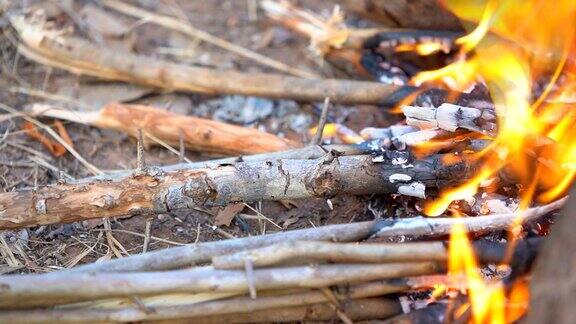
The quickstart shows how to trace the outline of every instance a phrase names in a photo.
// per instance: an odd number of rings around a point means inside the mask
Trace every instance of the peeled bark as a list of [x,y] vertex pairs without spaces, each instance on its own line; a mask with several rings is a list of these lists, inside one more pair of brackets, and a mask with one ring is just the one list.
[[134,105],[111,103],[96,112],[75,112],[38,105],[32,107],[33,114],[69,120],[102,128],[109,128],[124,132],[134,137],[138,137],[139,129],[143,132],[145,140],[147,134],[153,138],[157,138],[170,145],[179,146],[181,136],[187,149],[202,152],[231,155],[252,154],[281,151],[301,146],[299,143],[280,138],[274,135],[253,129],[190,116],[180,115],[151,107],[142,105]]

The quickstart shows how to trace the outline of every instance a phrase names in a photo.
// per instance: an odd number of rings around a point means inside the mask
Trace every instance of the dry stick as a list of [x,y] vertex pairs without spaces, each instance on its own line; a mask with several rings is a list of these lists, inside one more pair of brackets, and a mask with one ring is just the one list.
[[[327,298],[320,292],[311,290],[302,292],[272,296],[262,296],[255,300],[245,297],[240,297],[186,305],[154,307],[152,312],[147,312],[139,308],[105,309],[57,309],[35,310],[16,310],[0,312],[0,322],[13,323],[31,323],[53,321],[64,322],[107,321],[130,322],[187,318],[195,318],[207,316],[240,313],[252,313],[264,310],[306,305],[326,302]],[[385,295],[412,289],[419,288],[419,286],[410,284],[410,279],[393,280],[374,282],[350,286],[341,299],[357,299]]]
[[57,36],[44,30],[38,26],[29,24],[22,18],[15,17],[11,20],[12,24],[18,31],[23,42],[19,49],[23,55],[38,62],[67,70],[73,73],[90,75],[106,79],[130,82],[171,90],[177,90],[216,94],[234,94],[291,99],[303,101],[321,101],[326,97],[330,97],[331,101],[337,103],[380,103],[394,94],[392,100],[397,101],[414,92],[413,88],[386,85],[374,82],[327,79],[317,80],[271,74],[255,73],[244,73],[233,71],[220,71],[157,60],[147,57],[96,46],[78,38]]
[[368,262],[372,263],[391,262],[436,261],[444,261],[448,258],[445,246],[442,242],[433,242],[394,244],[376,244],[336,243],[301,241],[292,241],[253,250],[244,251],[233,254],[213,258],[212,265],[218,269],[242,269],[245,260],[249,259],[255,267],[265,267],[293,261],[300,263],[305,263],[310,260],[317,261],[361,263]]
[[222,166],[210,169],[195,169],[166,172],[151,167],[146,173],[136,173],[132,176],[78,184],[60,183],[40,188],[34,191],[17,191],[0,194],[0,229],[10,229],[47,224],[78,221],[91,218],[112,217],[143,214],[164,213],[201,207],[220,206],[235,202],[251,202],[268,200],[295,199],[314,197],[329,198],[343,194],[352,194],[356,195],[394,193],[424,197],[426,191],[456,185],[474,173],[475,166],[467,162],[464,154],[461,161],[445,167],[440,161],[442,154],[411,162],[409,167],[392,159],[373,164],[371,156],[355,156],[335,157],[329,154],[328,159],[304,160],[269,160],[262,162],[244,162],[229,166]]
[[[187,163],[182,163],[160,167],[164,172],[186,169],[211,168],[223,165],[232,165],[241,162],[250,162],[270,160],[289,159],[316,159],[325,156],[328,151],[336,151],[345,156],[353,155],[368,154],[373,152],[373,149],[364,144],[353,145],[343,144],[332,144],[330,145],[321,145],[311,146],[283,151],[232,157],[203,161]],[[130,175],[132,171],[120,170],[115,171],[110,171],[104,176],[79,179],[78,182],[88,182],[97,179],[103,179],[107,177],[121,177]]]
[[[267,267],[282,264],[305,264],[309,262],[356,263],[414,262],[423,261],[448,261],[447,243],[439,242],[404,243],[338,243],[303,241],[292,241],[255,249],[243,251],[232,254],[213,257],[212,266],[218,269],[241,269],[245,260],[250,260],[254,267]],[[506,260],[506,254],[509,250],[508,244],[477,240],[472,243],[478,260],[483,263],[499,263],[509,261],[512,267],[516,265],[523,266],[533,258],[539,249],[541,239],[535,238],[526,240],[520,240],[516,243],[512,260]]]
[[317,129],[315,134],[310,143],[310,145],[319,145],[321,142],[323,133],[327,118],[328,114],[328,111],[330,103],[330,98],[326,97],[324,101],[324,103],[320,117],[318,123]]
[[124,14],[171,29],[201,40],[237,54],[241,56],[252,60],[257,63],[270,67],[283,72],[306,78],[319,78],[320,76],[310,72],[291,67],[283,63],[234,44],[193,27],[189,22],[185,22],[173,17],[156,14],[129,4],[123,2],[112,0],[105,0],[100,3],[106,6]]
[[497,132],[496,125],[496,114],[493,107],[478,108],[466,107],[453,104],[445,103],[437,107],[423,107],[405,106],[401,108],[406,117],[406,121],[408,125],[416,126],[422,128],[437,128],[453,132],[460,128],[462,128],[494,136]]
[[[190,270],[179,270],[160,272],[106,273],[95,274],[85,273],[64,273],[50,276],[38,275],[4,276],[0,278],[0,301],[0,308],[18,308],[43,306],[115,297],[124,297],[174,293],[209,292],[248,292],[249,282],[243,270],[218,270],[211,267],[201,267]],[[340,284],[432,274],[442,270],[442,265],[435,262],[413,262],[407,263],[373,264],[369,265],[348,264],[259,269],[254,270],[252,277],[254,287],[259,290],[266,290],[296,288],[317,288]]]
[[467,232],[474,233],[485,233],[493,231],[504,230],[510,229],[514,226],[534,221],[542,216],[559,209],[566,203],[567,197],[558,200],[546,205],[531,208],[513,213],[461,218],[427,218],[421,217],[396,220],[383,220],[376,227],[381,227],[374,236],[377,237],[391,239],[402,237],[405,239],[417,239],[423,237],[430,237],[441,236],[450,234],[452,228],[457,224],[461,224],[466,228]]
[[148,106],[113,103],[107,105],[98,111],[86,112],[74,112],[45,105],[34,105],[29,109],[32,114],[63,119],[104,128],[109,128],[122,131],[138,139],[140,130],[149,137],[158,138],[169,145],[175,146],[179,145],[182,137],[186,147],[192,150],[204,152],[233,155],[244,154],[252,154],[285,150],[301,146],[298,143],[280,138],[275,135],[252,129],[196,117],[181,115]]

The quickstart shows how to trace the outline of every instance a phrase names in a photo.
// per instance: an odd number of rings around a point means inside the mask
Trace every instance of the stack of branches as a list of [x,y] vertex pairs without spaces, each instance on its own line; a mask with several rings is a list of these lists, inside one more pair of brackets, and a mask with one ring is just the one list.
[[[194,322],[263,322],[340,319],[345,322],[401,315],[404,305],[388,295],[428,289],[439,284],[462,289],[459,278],[446,275],[447,248],[444,240],[454,225],[462,225],[469,233],[482,234],[506,230],[515,225],[534,222],[562,207],[565,199],[530,209],[518,214],[514,212],[466,218],[431,218],[415,217],[396,220],[385,219],[183,246],[46,274],[0,277],[0,322],[64,321],[131,321],[194,318]],[[87,114],[69,112],[42,106],[32,106],[32,113],[117,129],[138,137],[140,133],[172,145],[181,144],[193,149],[231,155],[261,153],[241,157],[149,168],[140,160],[138,170],[117,172],[25,190],[0,194],[0,230],[130,215],[150,215],[243,202],[272,201],[317,197],[327,199],[340,195],[395,194],[425,199],[436,195],[440,190],[458,185],[476,173],[480,161],[448,152],[476,151],[486,143],[475,141],[470,131],[490,135],[495,133],[495,112],[489,100],[462,96],[456,104],[434,104],[438,108],[415,109],[408,105],[403,110],[409,124],[365,132],[366,141],[357,144],[320,146],[319,141],[326,117],[325,107],[313,145],[286,141],[275,136],[192,118],[183,119],[145,107],[111,104],[100,111]],[[315,80],[306,74],[297,77],[269,74],[243,73],[185,66],[128,53],[120,53],[37,26],[20,16],[10,19],[20,38],[19,52],[32,60],[79,74],[146,85],[157,88],[215,94],[236,94],[318,101],[328,97],[332,102],[392,105],[446,102],[446,92],[370,82],[342,80]],[[512,277],[526,273],[538,249],[540,238],[517,241],[512,260]],[[483,265],[509,261],[506,245],[475,240],[473,249]],[[433,154],[420,159],[405,148],[440,137],[462,130],[465,141],[448,141]],[[174,21],[153,16],[160,23],[174,29]],[[243,136],[230,142],[215,139],[229,139],[231,134]],[[161,127],[162,120],[171,127]],[[449,157],[453,163],[443,163]],[[127,10],[136,15],[142,12]]]
[[[441,240],[432,242],[382,243],[377,240],[411,239],[417,241],[444,237],[455,224],[463,224],[471,234],[504,229],[516,221],[513,215],[492,215],[473,218],[411,218],[393,222],[383,220],[328,226],[176,247],[46,274],[0,277],[0,320],[4,322],[56,322],[169,320],[193,317],[197,323],[228,322],[265,322],[338,319],[348,323],[354,320],[385,318],[402,313],[402,305],[391,294],[426,290],[438,285],[456,289],[462,289],[463,281],[453,274],[446,277],[447,245]],[[537,252],[541,238],[518,241],[511,260],[514,276],[525,274]],[[500,262],[509,256],[506,244],[477,240],[473,246],[482,264]],[[522,221],[532,221],[561,206],[561,202],[527,210]]]

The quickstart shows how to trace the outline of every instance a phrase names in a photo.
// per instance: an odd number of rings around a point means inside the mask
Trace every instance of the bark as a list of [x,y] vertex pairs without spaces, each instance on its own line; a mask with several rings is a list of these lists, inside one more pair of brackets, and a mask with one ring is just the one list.
[[[165,172],[186,169],[190,169],[213,168],[224,165],[233,165],[240,162],[252,162],[269,160],[290,159],[316,159],[325,156],[327,152],[334,151],[343,156],[369,154],[376,152],[373,148],[368,147],[367,143],[361,143],[352,145],[344,144],[318,145],[311,145],[299,148],[283,151],[255,154],[243,156],[243,155],[197,162],[185,163],[181,163],[158,167]],[[100,179],[105,179],[108,177],[113,177],[115,178],[128,176],[132,174],[133,170],[115,170],[113,171],[108,171],[106,176],[96,176],[78,180],[79,183],[84,183]]]
[[540,256],[537,258],[531,281],[530,306],[526,323],[576,323],[576,313],[573,308],[576,297],[576,282],[574,272],[574,266],[576,262],[576,251],[573,247],[576,243],[576,237],[573,232],[576,227],[576,190],[572,188],[570,200],[556,224],[553,225],[551,234],[542,247]]
[[0,308],[20,308],[52,305],[115,297],[125,297],[175,293],[212,292],[248,292],[250,285],[259,290],[299,288],[317,288],[340,284],[431,274],[441,271],[442,266],[433,262],[417,262],[415,263],[397,263],[366,265],[347,264],[261,269],[255,269],[249,279],[243,270],[217,270],[211,267],[202,267],[189,270],[178,270],[161,272],[105,273],[100,274],[80,273],[47,276],[39,275],[4,276],[0,278]]
[[[109,128],[124,132],[133,137],[137,137],[140,129],[145,136],[149,135],[153,138],[157,138],[172,146],[178,146],[182,135],[186,148],[195,151],[228,155],[253,154],[286,150],[300,146],[301,144],[280,138],[274,135],[253,129],[190,116],[180,115],[151,107],[142,105],[132,105],[112,103],[107,105],[97,112],[75,112],[38,105],[33,106],[31,112],[37,115],[45,116],[69,120],[102,128]],[[152,144],[157,143],[152,140],[146,142]]]
[[135,172],[132,176],[99,180],[77,184],[60,183],[33,190],[5,193],[0,195],[0,229],[11,229],[48,224],[73,222],[93,218],[156,213],[166,213],[198,207],[220,206],[235,202],[250,202],[268,200],[295,199],[314,197],[330,198],[342,194],[383,194],[397,193],[424,198],[427,193],[459,183],[473,174],[475,168],[463,158],[460,162],[444,167],[440,161],[442,155],[432,156],[424,160],[408,161],[406,152],[392,152],[379,163],[373,163],[371,156],[350,156],[338,157],[330,154],[325,158],[313,160],[272,160],[238,163],[232,166],[221,166],[209,169],[189,169],[167,172],[154,168]]
[[[290,307],[320,303],[325,303],[330,301],[323,292],[315,290],[305,291],[279,295],[259,296],[256,300],[249,297],[236,297],[223,300],[218,300],[186,305],[149,307],[151,311],[147,312],[142,309],[133,307],[117,309],[55,309],[17,310],[0,312],[0,322],[13,323],[29,323],[53,321],[63,322],[108,321],[130,322],[204,317],[214,315],[241,313],[250,313],[283,307]],[[392,280],[373,282],[345,287],[336,287],[334,292],[336,297],[341,301],[386,295],[420,287],[405,279],[396,279]],[[434,283],[431,281],[425,288]]]
[[333,103],[379,103],[385,98],[396,92],[400,87],[383,85],[379,83],[331,79],[317,80],[273,74],[255,73],[245,73],[233,71],[223,71],[180,64],[170,62],[96,46],[78,38],[57,36],[43,30],[41,26],[32,25],[20,18],[14,18],[11,23],[19,33],[23,43],[18,49],[25,56],[40,63],[67,70],[73,73],[93,76],[111,80],[116,80],[146,85],[162,89],[187,91],[211,94],[237,94],[241,95],[291,99],[302,101],[322,101],[328,96]]

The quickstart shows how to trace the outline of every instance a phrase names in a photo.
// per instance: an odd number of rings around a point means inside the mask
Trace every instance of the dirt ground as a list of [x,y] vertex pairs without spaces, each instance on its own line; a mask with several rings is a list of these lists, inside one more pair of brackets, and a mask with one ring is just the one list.
[[[284,230],[386,217],[409,216],[406,210],[415,211],[414,201],[408,198],[356,197],[338,197],[329,204],[323,199],[283,202],[264,202],[247,205],[229,226],[215,226],[214,217],[219,210],[197,210],[174,214],[149,216],[143,215],[111,220],[112,239],[105,235],[101,220],[70,224],[42,226],[14,232],[0,232],[1,244],[0,273],[46,272],[66,267],[142,252],[146,218],[152,217],[150,250],[160,249],[175,245],[254,235]],[[75,76],[67,72],[42,66],[17,54],[13,42],[14,35],[0,18],[3,35],[0,40],[2,74],[0,78],[0,102],[21,111],[30,103],[47,102],[57,105],[67,104],[76,109],[90,110],[112,101],[144,103],[185,114],[221,119],[248,127],[253,127],[301,141],[310,140],[306,130],[317,123],[319,110],[315,105],[282,101],[274,101],[275,110],[259,118],[231,116],[238,113],[222,107],[223,98],[186,93],[163,93],[130,85]],[[295,67],[331,76],[333,72],[309,51],[306,40],[272,24],[259,9],[254,12],[255,1],[140,1],[140,5],[150,10],[187,19],[197,28]],[[42,9],[48,18],[61,28],[73,28],[79,34],[103,45],[200,66],[245,71],[273,71],[227,51],[157,26],[109,12],[111,18],[128,30],[123,36],[102,39],[96,31],[90,30],[90,15],[81,13],[89,1],[29,1],[9,4],[8,11],[24,6],[27,11]],[[60,180],[68,175],[76,179],[89,176],[89,172],[69,153],[56,158],[40,143],[23,132],[21,118],[0,115],[0,181],[3,192],[45,185]],[[71,123],[64,123],[76,150],[91,163],[102,170],[133,169],[136,165],[136,142],[122,133]],[[358,131],[364,127],[383,127],[392,123],[396,118],[373,106],[335,106],[330,111],[330,118]],[[178,156],[163,148],[153,147],[146,150],[146,162],[150,165],[168,165],[179,162]],[[333,6],[330,1],[305,1],[305,7],[328,15]],[[186,156],[194,162],[215,157],[187,151]],[[231,97],[230,102],[242,102],[243,98]],[[53,125],[54,119],[41,119],[46,124]],[[260,214],[271,220],[253,219]]]

